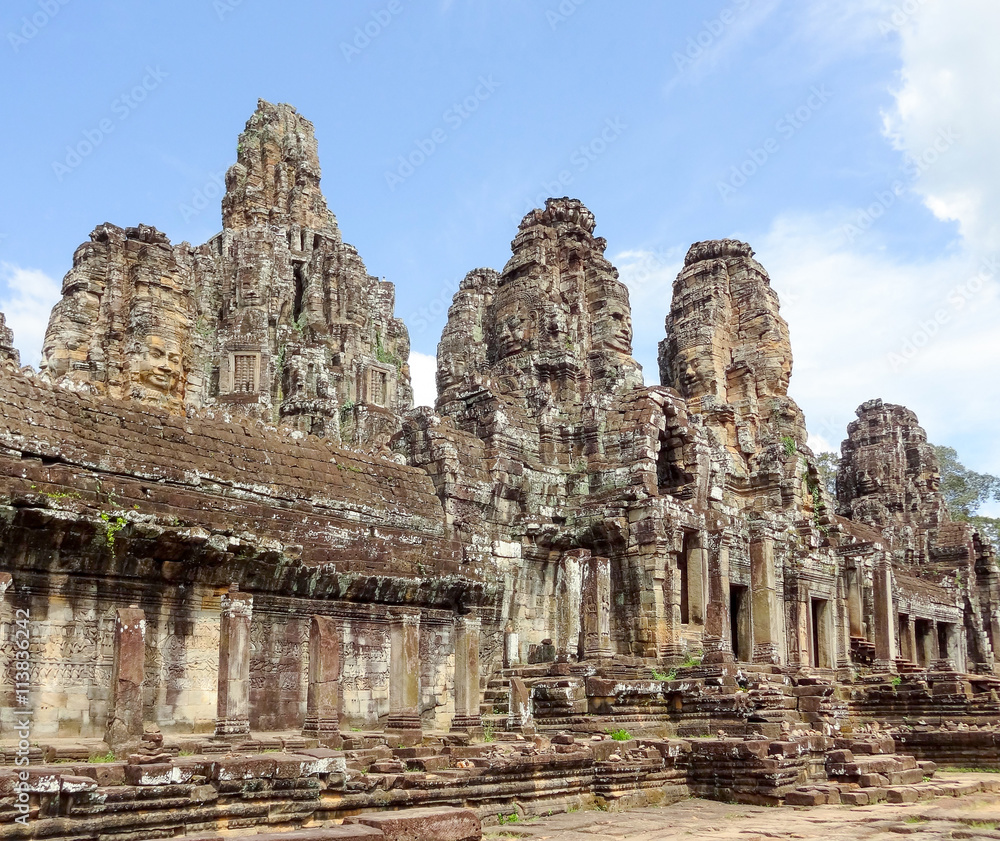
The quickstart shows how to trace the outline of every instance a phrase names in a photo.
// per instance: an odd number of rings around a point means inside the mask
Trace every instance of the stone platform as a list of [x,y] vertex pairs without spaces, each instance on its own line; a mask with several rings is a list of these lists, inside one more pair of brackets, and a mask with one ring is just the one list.
[[623,841],[667,841],[709,838],[719,841],[764,841],[768,839],[823,839],[827,841],[858,841],[911,837],[927,841],[939,839],[1000,839],[1000,797],[995,793],[1000,786],[1000,776],[987,774],[949,774],[967,792],[929,801],[848,808],[827,805],[804,809],[774,809],[693,799],[662,808],[641,809],[623,813],[580,811],[525,821],[498,822],[484,829],[484,839],[544,839],[548,841],[583,841],[587,839],[619,839]]

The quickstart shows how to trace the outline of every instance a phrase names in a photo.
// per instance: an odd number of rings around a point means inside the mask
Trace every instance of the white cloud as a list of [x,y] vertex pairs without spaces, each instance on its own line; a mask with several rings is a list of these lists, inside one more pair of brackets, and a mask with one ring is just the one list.
[[[1000,5],[993,0],[950,0],[946,2],[924,2],[900,26],[902,67],[900,88],[895,93],[895,107],[885,115],[886,136],[912,161],[923,159],[928,164],[914,187],[939,219],[957,221],[969,249],[984,255],[1000,252],[1000,167],[997,163],[996,145],[1000,130],[1000,91],[995,83],[1000,77],[1000,53],[995,46],[995,34],[1000,27]],[[958,136],[946,153],[933,154],[942,144],[942,132]]]
[[913,408],[932,441],[945,444],[961,439],[980,442],[974,454],[962,454],[973,468],[995,472],[1000,471],[1000,451],[993,430],[1000,403],[1000,384],[994,372],[1000,353],[1000,335],[995,328],[1000,312],[997,276],[983,281],[987,273],[980,261],[965,252],[922,262],[911,262],[883,253],[862,253],[843,243],[840,237],[843,221],[834,214],[779,218],[755,247],[782,301],[782,313],[789,323],[795,364],[790,392],[804,408],[810,432],[821,442],[838,446],[858,404],[876,397]]
[[433,407],[437,396],[436,383],[436,357],[415,351],[411,351],[409,358],[409,363],[415,406],[428,406]]
[[0,262],[0,310],[5,314],[7,326],[13,330],[15,346],[20,350],[22,364],[38,367],[46,328],[51,310],[60,297],[60,284],[39,270],[22,268],[6,262]]
[[[1000,445],[992,429],[1000,407],[1000,382],[993,371],[1000,356],[1000,333],[994,326],[1000,319],[999,262],[992,279],[984,262],[964,251],[923,262],[905,260],[881,250],[863,251],[843,237],[844,225],[853,220],[854,211],[842,210],[819,214],[778,217],[764,236],[751,237],[758,258],[768,271],[790,328],[795,363],[790,391],[804,409],[814,451],[837,451],[858,405],[876,397],[913,408],[934,443],[957,445],[968,466],[994,473],[1000,472]],[[685,247],[679,246],[662,251],[636,250],[620,252],[612,258],[630,292],[633,313],[635,356],[644,364],[646,384],[657,383],[656,345],[664,336],[664,315],[669,311],[673,281],[681,267]]]

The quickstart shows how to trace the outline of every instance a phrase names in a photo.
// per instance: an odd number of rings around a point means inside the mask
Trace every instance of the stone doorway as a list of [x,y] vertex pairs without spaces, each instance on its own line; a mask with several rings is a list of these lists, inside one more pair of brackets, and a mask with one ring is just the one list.
[[730,628],[732,649],[735,660],[749,663],[752,659],[752,647],[750,605],[750,600],[747,586],[730,584]]

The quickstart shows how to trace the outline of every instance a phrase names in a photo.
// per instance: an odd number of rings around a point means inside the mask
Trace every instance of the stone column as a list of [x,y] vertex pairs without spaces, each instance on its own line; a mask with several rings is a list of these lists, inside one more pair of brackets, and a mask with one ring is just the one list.
[[847,595],[849,622],[849,636],[857,638],[864,638],[861,584],[861,577],[860,570],[856,568],[846,570]]
[[8,641],[6,637],[8,624],[5,608],[5,599],[7,590],[12,586],[12,577],[10,573],[4,572],[0,572],[0,642],[6,645]]
[[891,565],[887,557],[876,561],[873,573],[874,614],[873,619],[875,651],[875,669],[882,671],[895,672],[895,634],[894,621],[895,613],[892,590],[893,585]]
[[[850,581],[843,576],[837,578],[836,603],[833,607],[836,611],[835,631],[836,635],[836,666],[838,670],[838,678],[847,679],[852,672],[851,650],[852,622],[850,600],[850,594],[853,588]],[[860,623],[860,610],[858,618]]]
[[473,615],[456,617],[455,630],[455,713],[452,723],[452,731],[479,731],[482,726],[480,706],[480,647],[481,619]]
[[722,532],[710,535],[708,558],[708,601],[705,620],[703,663],[734,663],[732,639],[729,568],[729,536]]
[[312,615],[309,642],[309,667],[306,717],[302,733],[305,737],[318,739],[323,746],[340,748],[343,743],[339,730],[340,698],[341,644],[342,631],[340,622],[330,617]]
[[751,565],[751,584],[753,643],[753,663],[780,663],[781,642],[783,625],[782,600],[777,592],[774,557],[774,542],[772,537],[763,537],[752,540],[750,545]]
[[608,558],[598,557],[589,557],[584,561],[581,613],[581,621],[584,643],[584,657],[588,659],[612,657],[614,653],[611,640],[611,591],[610,562]]
[[218,680],[218,703],[215,735],[219,738],[237,739],[249,735],[250,634],[253,600],[251,595],[240,592],[237,586],[233,585],[228,593],[222,596],[221,610],[220,653]]
[[519,635],[512,622],[508,622],[505,628],[504,637],[504,668],[510,668],[520,663],[519,640]]
[[555,640],[557,660],[577,659],[580,645],[582,597],[584,568],[591,556],[590,550],[580,550],[565,551],[559,562],[555,592]]
[[704,544],[704,536],[702,532],[690,534],[690,538],[685,540],[682,550],[686,556],[684,560],[687,570],[687,597],[689,620],[689,624],[698,625],[705,625],[707,562],[707,550]]
[[422,727],[419,712],[420,690],[420,669],[419,646],[420,616],[419,610],[401,610],[391,614],[390,625],[391,652],[389,697],[390,709],[386,730],[392,732],[405,744],[416,744],[422,740]]
[[111,680],[111,693],[105,740],[113,750],[132,742],[138,743],[143,733],[143,694],[146,622],[144,612],[133,604],[130,608],[117,610],[114,634],[113,662]]

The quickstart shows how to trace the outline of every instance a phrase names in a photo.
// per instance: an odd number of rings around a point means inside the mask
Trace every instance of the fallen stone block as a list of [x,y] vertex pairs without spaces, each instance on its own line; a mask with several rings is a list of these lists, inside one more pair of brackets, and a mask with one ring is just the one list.
[[897,788],[891,788],[887,790],[887,799],[889,803],[904,803],[917,802],[918,798],[918,793],[916,789],[908,787],[899,787]]
[[826,804],[828,801],[828,794],[814,789],[803,791],[793,791],[786,794],[785,799],[786,805],[797,806],[813,806]]
[[419,808],[394,812],[376,813],[347,818],[344,825],[362,824],[380,830],[387,841],[481,841],[482,829],[480,821],[472,810],[457,808]]

